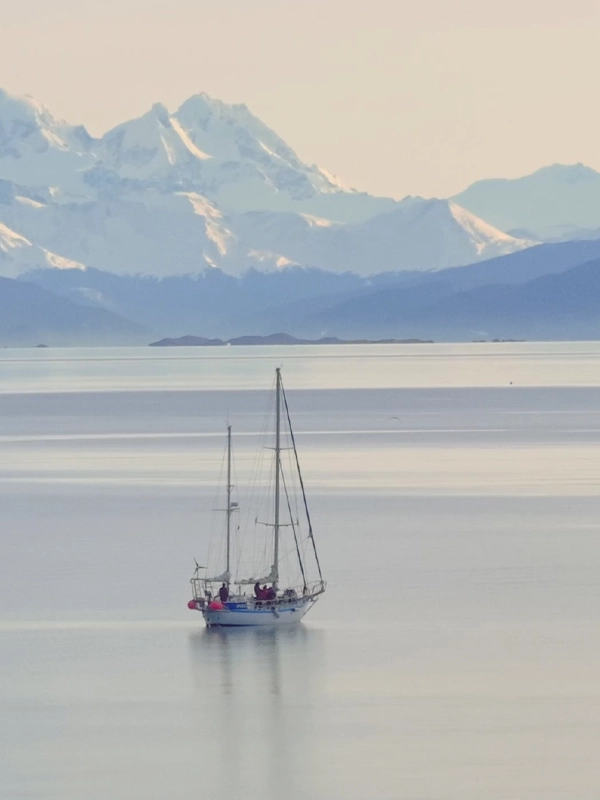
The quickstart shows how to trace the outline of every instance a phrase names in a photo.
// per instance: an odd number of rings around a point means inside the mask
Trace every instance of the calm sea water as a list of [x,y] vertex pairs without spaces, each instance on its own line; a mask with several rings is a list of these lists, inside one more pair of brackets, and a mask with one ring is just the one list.
[[[525,344],[225,349],[3,350],[0,354],[0,797],[7,800],[148,800],[279,796],[295,800],[597,800],[600,784],[600,344]],[[193,558],[205,555],[226,423],[234,425],[239,479],[243,484],[254,458],[275,366],[282,366],[329,590],[300,627],[274,632],[204,630],[200,616],[186,608]]]

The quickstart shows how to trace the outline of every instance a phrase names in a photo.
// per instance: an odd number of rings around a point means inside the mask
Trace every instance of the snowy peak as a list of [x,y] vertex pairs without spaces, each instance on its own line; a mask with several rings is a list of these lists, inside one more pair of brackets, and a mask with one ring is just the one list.
[[394,201],[388,198],[378,198],[345,189],[340,182],[318,167],[305,164],[286,142],[242,104],[228,105],[205,94],[197,94],[185,101],[173,116],[194,146],[211,158],[202,170],[203,184],[197,188],[208,195],[229,212],[240,213],[259,210],[304,213],[341,222],[360,221],[393,206]]
[[596,171],[580,162],[572,165],[558,164],[558,163],[543,167],[521,180],[532,179],[541,179],[556,183],[570,184],[591,181],[596,182],[600,178],[600,174]]
[[156,104],[143,116],[120,125],[107,133],[92,149],[101,166],[116,173],[121,179],[154,182],[165,179],[184,182],[190,187],[219,201],[222,188],[235,184],[238,200],[243,193],[238,190],[241,183],[254,193],[267,190],[270,194],[283,192],[297,199],[313,197],[320,192],[339,191],[335,184],[316,168],[306,167],[284,141],[252,114],[245,105],[227,105],[202,93],[189,98],[173,116],[163,104]]
[[561,238],[576,238],[587,230],[600,228],[600,173],[580,163],[572,165],[555,164],[540,169],[529,175],[515,179],[489,179],[476,182],[452,199],[478,216],[482,217],[503,230],[512,231],[528,231],[535,238],[546,240]]
[[306,174],[313,174],[319,184],[318,190],[332,190],[336,188],[318,171],[303,164],[296,154],[278,135],[252,114],[245,104],[228,105],[205,94],[200,94],[191,97],[181,105],[175,116],[194,144],[220,162],[251,162],[270,171],[272,176],[276,178],[278,171],[287,168]]
[[458,241],[458,236],[473,249],[474,260],[492,257],[531,246],[536,242],[512,236],[496,228],[455,203],[442,199],[408,198],[396,205],[394,210],[374,217],[361,224],[361,229],[369,229],[374,235],[379,228],[381,231],[393,229],[397,235],[401,230],[413,236],[426,238],[435,231],[441,242],[445,237],[450,255],[452,251],[450,241]]
[[0,89],[0,157],[10,156],[18,158],[29,152],[42,153],[51,148],[66,152],[72,148],[87,149],[92,139],[84,128],[70,126],[64,121],[57,118],[39,102],[28,96],[19,97]]
[[89,153],[93,140],[82,126],[71,126],[56,117],[40,103],[32,98],[16,96],[0,89],[0,178],[28,186],[59,186],[65,193],[80,192],[82,185],[81,170],[90,166],[94,159]]
[[408,270],[433,270],[470,263],[523,249],[534,243],[507,235],[446,200],[409,198],[390,211],[378,214],[363,222],[351,224],[341,224],[303,214],[255,212],[238,215],[231,219],[231,227],[247,245],[255,251],[278,253],[289,263],[304,264],[335,272],[351,272],[365,277],[381,273]]
[[350,250],[354,250],[362,242],[364,263],[372,255],[379,254],[378,261],[386,270],[411,269],[433,270],[475,262],[517,251],[531,246],[534,242],[517,238],[506,234],[457,205],[446,200],[410,198],[406,202],[399,203],[393,211],[378,215],[357,226],[348,226],[354,233],[355,240]]
[[535,240],[526,240],[518,238],[503,232],[454,203],[447,202],[448,210],[452,217],[469,237],[479,258],[489,258],[507,254],[537,244]]
[[31,98],[0,92],[0,178],[31,188],[51,187],[57,203],[86,203],[100,198],[125,196],[133,192],[186,190],[203,195],[227,213],[260,210],[304,213],[341,222],[361,221],[394,205],[394,201],[344,189],[340,183],[319,168],[305,164],[290,147],[243,104],[230,105],[203,94],[192,95],[174,114],[158,102],[143,116],[118,125],[96,141],[82,126],[75,127],[55,117],[41,104]]
[[174,115],[193,140],[203,150],[219,160],[239,159],[255,155],[254,150],[268,154],[298,168],[306,169],[294,152],[279,136],[253,115],[245,104],[229,105],[202,93],[193,96],[184,102]]
[[172,119],[166,107],[161,104],[155,104],[146,114],[141,117],[119,125],[104,135],[94,148],[94,154],[103,167],[116,173],[123,180],[153,181],[169,176],[173,176],[185,169],[192,169],[192,159],[204,160],[205,156],[194,147],[176,121]]

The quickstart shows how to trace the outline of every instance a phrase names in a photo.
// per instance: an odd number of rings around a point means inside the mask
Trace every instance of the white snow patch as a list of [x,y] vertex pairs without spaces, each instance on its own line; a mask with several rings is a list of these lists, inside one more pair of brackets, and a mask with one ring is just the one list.
[[31,242],[23,236],[10,229],[4,224],[0,223],[0,250],[7,252],[16,248],[27,247],[33,246]]
[[278,258],[276,262],[276,266],[279,268],[284,268],[286,267],[295,265],[295,262],[283,256],[279,258]]
[[173,148],[169,143],[164,136],[160,135],[160,139],[166,153],[168,162],[172,166],[177,163],[176,155]]
[[170,117],[171,126],[178,135],[182,142],[189,152],[201,160],[209,160],[213,157],[204,152],[194,144],[179,122],[176,117]]
[[505,248],[507,253],[526,248],[536,244],[536,242],[517,238],[503,232],[454,203],[448,203],[449,209],[452,216],[461,227],[467,232],[471,239],[478,255],[482,255],[492,245],[501,251]]
[[195,214],[204,218],[205,222],[207,238],[215,244],[221,257],[227,254],[229,242],[234,238],[231,232],[220,224],[223,214],[203,196],[197,193],[189,192],[178,192],[177,195],[187,198]]
[[327,181],[331,184],[337,189],[341,191],[348,192],[352,192],[356,193],[356,190],[351,187],[343,182],[340,178],[321,167],[317,165],[316,169],[327,179]]
[[44,203],[37,201],[27,197],[21,196],[15,196],[15,200],[22,205],[27,206],[34,208],[42,208],[46,207]]
[[54,133],[46,128],[41,130],[42,137],[47,140],[49,144],[53,145],[57,147],[62,150],[68,150],[68,147],[64,140]]
[[308,222],[311,227],[317,227],[328,228],[338,224],[333,221],[332,220],[304,213],[301,213],[298,215]]
[[58,269],[77,269],[82,271],[86,271],[86,266],[81,263],[58,255],[43,248],[42,249],[45,254],[48,265]]
[[265,145],[263,141],[257,140],[259,145],[266,153],[272,157],[280,160],[286,163],[284,159],[278,154]]
[[176,195],[186,197],[189,201],[196,214],[213,219],[221,219],[223,215],[206,197],[194,192],[177,192]]
[[285,268],[285,267],[298,265],[296,262],[280,254],[265,250],[252,250],[254,249],[248,251],[248,257],[254,261],[263,265],[267,265],[270,264],[277,268]]

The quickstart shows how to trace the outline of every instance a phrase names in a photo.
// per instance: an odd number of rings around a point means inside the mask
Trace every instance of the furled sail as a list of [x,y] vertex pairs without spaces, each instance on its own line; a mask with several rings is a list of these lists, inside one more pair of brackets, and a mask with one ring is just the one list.
[[266,577],[242,579],[236,581],[236,585],[253,585],[257,583],[262,584],[272,583],[272,584],[277,582],[277,573],[274,564],[271,568],[271,572]]
[[225,571],[219,576],[203,578],[203,581],[207,583],[215,583],[219,582],[229,584],[231,581],[231,576],[229,572]]

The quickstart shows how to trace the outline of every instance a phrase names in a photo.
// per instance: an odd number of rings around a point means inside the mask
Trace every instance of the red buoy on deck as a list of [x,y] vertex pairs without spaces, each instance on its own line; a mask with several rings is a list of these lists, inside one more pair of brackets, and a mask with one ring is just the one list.
[[220,601],[215,599],[216,600],[212,600],[209,604],[209,609],[214,610],[223,610],[224,606]]

